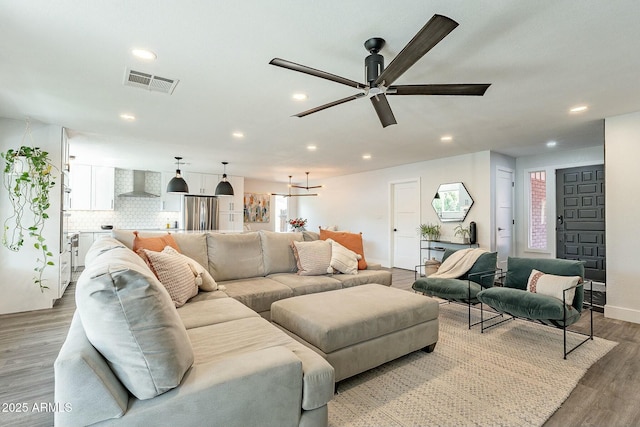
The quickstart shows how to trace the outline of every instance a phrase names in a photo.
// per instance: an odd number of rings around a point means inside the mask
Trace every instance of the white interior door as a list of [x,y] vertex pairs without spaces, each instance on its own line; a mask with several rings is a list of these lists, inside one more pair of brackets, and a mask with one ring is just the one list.
[[392,266],[398,268],[413,270],[420,262],[420,240],[417,232],[420,222],[420,190],[418,180],[408,181],[409,182],[396,183],[392,185],[393,203],[393,262]]
[[498,267],[506,271],[507,263],[507,257],[512,254],[513,231],[513,193],[514,189],[513,182],[513,171],[505,169],[497,169],[496,178],[496,230],[495,230]]

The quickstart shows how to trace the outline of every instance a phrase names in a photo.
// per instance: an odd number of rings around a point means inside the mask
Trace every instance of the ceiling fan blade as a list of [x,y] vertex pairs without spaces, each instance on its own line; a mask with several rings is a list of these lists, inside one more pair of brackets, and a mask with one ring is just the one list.
[[365,96],[364,92],[359,94],[353,95],[345,98],[328,103],[311,109],[294,115],[297,117],[303,117],[316,112],[338,105],[360,98]]
[[483,96],[484,94],[491,84],[420,84],[416,85],[401,85],[389,87],[385,94],[389,95],[448,95],[471,96]]
[[378,94],[370,98],[383,127],[383,128],[397,123],[395,119],[394,115],[386,98],[385,94]]
[[458,23],[447,17],[440,15],[434,15],[383,71],[373,83],[377,86],[381,84],[388,87],[407,70],[446,36],[458,26]]
[[308,190],[313,189],[320,188],[324,187],[322,185],[312,186],[305,186],[295,185],[291,185],[292,188],[298,188]]
[[299,64],[286,60],[278,58],[274,58],[269,63],[269,64],[296,71],[318,77],[342,84],[359,89],[365,89],[366,85],[346,78]]

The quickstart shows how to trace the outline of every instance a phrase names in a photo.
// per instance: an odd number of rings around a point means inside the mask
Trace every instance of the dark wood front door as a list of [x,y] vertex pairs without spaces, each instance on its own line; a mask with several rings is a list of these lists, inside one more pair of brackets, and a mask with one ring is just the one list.
[[590,166],[556,170],[556,238],[557,258],[580,260],[585,262],[585,278],[600,282],[605,282],[606,263],[605,240],[605,196],[604,165]]

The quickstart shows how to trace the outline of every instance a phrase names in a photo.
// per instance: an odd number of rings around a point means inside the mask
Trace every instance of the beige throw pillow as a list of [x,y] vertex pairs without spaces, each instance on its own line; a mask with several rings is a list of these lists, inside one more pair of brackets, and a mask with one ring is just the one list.
[[[543,273],[543,272],[533,269],[527,283],[527,291],[544,295],[552,296],[561,300],[563,299],[563,291],[577,285],[581,280],[581,276],[561,276]],[[575,292],[575,288],[568,290],[565,294],[566,297],[565,302],[570,305],[573,303]]]
[[201,290],[209,292],[218,290],[218,286],[216,282],[207,270],[199,263],[193,259],[188,257],[187,256],[176,251],[173,247],[167,246],[161,252],[180,257],[189,265],[195,276],[196,284]]
[[346,248],[332,239],[325,240],[331,244],[331,252],[330,267],[341,273],[354,275],[358,273],[358,261],[361,257],[360,255]]
[[331,244],[323,240],[304,242],[293,241],[292,245],[296,259],[298,268],[297,275],[322,275],[333,272],[330,266],[331,256]]
[[148,260],[152,269],[162,284],[167,290],[176,307],[180,307],[185,304],[187,300],[198,294],[198,287],[196,284],[196,277],[189,264],[182,256],[161,252],[156,252],[146,249],[142,249]]

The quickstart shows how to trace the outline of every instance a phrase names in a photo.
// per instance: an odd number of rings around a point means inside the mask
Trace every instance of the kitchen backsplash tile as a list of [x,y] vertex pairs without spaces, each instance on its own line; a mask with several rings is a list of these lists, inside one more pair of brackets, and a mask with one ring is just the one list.
[[[167,222],[173,227],[175,222],[180,220],[180,212],[167,212],[161,211],[161,203],[160,198],[117,197],[118,194],[133,191],[133,170],[115,169],[115,211],[68,211],[69,217],[69,230],[99,230],[101,225],[112,225],[116,228],[127,229],[151,229],[166,228]],[[155,194],[161,194],[161,174],[157,172],[146,172],[145,187],[148,192]]]

